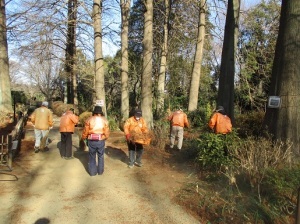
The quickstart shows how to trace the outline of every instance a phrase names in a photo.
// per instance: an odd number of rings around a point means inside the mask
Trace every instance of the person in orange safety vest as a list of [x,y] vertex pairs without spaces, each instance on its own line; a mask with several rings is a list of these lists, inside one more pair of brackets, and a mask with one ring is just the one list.
[[60,121],[60,126],[59,130],[61,134],[61,138],[60,153],[62,158],[68,160],[68,159],[72,159],[74,158],[72,155],[72,134],[74,133],[75,127],[79,120],[79,118],[78,116],[74,114],[74,110],[75,109],[71,108],[68,110],[61,116]]
[[[91,117],[86,120],[82,135],[82,140],[86,141],[89,149],[89,157],[88,168],[90,176],[102,175],[104,171],[104,160],[105,144],[105,140],[109,137],[110,133],[109,126],[107,119],[103,115],[102,108],[99,106],[95,106],[94,110]],[[97,165],[96,158],[96,154],[98,159],[98,163]]]
[[175,143],[175,139],[177,135],[178,138],[177,147],[179,151],[182,149],[183,140],[184,128],[185,127],[189,128],[190,127],[189,122],[186,115],[180,107],[179,109],[172,113],[168,118],[171,124],[170,144],[170,148],[173,148]]
[[226,114],[225,110],[223,106],[218,106],[217,108],[211,117],[209,122],[208,124],[209,128],[213,130],[215,134],[226,134],[232,131],[232,125],[231,120]]
[[129,117],[125,122],[124,127],[124,132],[127,142],[129,154],[129,163],[128,167],[133,169],[134,165],[135,165],[139,167],[143,166],[141,161],[144,149],[143,144],[138,143],[133,141],[131,137],[132,132],[133,133],[138,134],[143,134],[148,133],[149,130],[148,130],[146,122],[143,118],[142,115],[142,110],[138,109],[134,111],[134,116]]

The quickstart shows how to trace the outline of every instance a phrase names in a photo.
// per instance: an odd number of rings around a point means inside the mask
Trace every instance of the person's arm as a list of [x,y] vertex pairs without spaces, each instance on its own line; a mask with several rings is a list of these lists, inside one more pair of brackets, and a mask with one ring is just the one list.
[[53,115],[51,111],[49,109],[49,120],[48,121],[50,129],[51,128],[53,127]]
[[89,130],[89,125],[90,127],[89,122],[89,118],[85,123],[85,125],[83,130],[82,137],[80,137],[84,140],[87,139]]
[[184,120],[184,126],[188,128],[190,127],[189,122],[187,118],[187,116],[185,113]]
[[79,119],[79,117],[77,115],[73,114],[71,114],[70,118],[73,123],[76,124],[78,123]]
[[129,141],[130,137],[130,118],[129,118],[125,121],[124,128],[124,132],[126,140]]
[[142,118],[141,117],[142,127],[141,129],[142,133],[148,133],[149,130],[148,129],[146,121]]
[[108,139],[110,135],[110,131],[109,126],[107,121],[105,122],[104,131],[105,139]]
[[216,123],[217,118],[217,114],[215,113],[214,113],[209,122],[208,125],[210,128],[210,129],[214,130]]

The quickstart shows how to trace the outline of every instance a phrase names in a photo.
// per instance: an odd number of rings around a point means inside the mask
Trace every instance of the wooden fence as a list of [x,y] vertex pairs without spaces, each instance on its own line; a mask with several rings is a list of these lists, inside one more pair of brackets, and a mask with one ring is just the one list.
[[18,121],[12,132],[9,134],[0,136],[0,166],[2,166],[7,167],[10,172],[12,169],[13,159],[19,154],[21,146],[21,141],[24,136],[25,131],[24,128],[26,124],[27,120],[27,116],[22,116]]

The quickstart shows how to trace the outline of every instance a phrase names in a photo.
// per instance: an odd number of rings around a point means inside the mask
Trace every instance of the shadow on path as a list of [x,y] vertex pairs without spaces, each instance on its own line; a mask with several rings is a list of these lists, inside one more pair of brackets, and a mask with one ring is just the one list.
[[126,164],[128,163],[128,157],[127,155],[122,149],[109,146],[108,145],[105,149],[105,154],[106,154],[111,158],[117,160],[119,160]]

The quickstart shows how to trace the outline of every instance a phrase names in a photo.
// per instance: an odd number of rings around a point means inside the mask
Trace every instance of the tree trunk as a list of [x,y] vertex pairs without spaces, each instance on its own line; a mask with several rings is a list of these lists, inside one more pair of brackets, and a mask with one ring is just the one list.
[[280,108],[267,108],[265,119],[265,124],[276,139],[283,140],[290,140],[293,144],[292,148],[293,152],[299,156],[300,150],[300,137],[299,133],[300,127],[300,111],[299,107],[300,103],[300,86],[298,85],[300,74],[300,63],[299,59],[300,55],[300,45],[299,47],[300,38],[299,33],[300,23],[299,19],[300,15],[300,5],[298,0],[283,0],[282,2],[279,32],[276,46],[275,55],[272,72],[271,85],[269,93],[270,96],[279,96],[281,100],[281,104]]
[[125,121],[129,116],[129,100],[128,79],[128,27],[128,23],[130,8],[130,0],[120,0],[122,22],[121,27],[122,25],[121,36],[121,51],[122,55],[121,64],[121,116],[122,121]]
[[144,49],[143,50],[143,67],[142,80],[141,103],[141,108],[143,112],[143,116],[145,119],[149,128],[152,129],[153,125],[153,120],[152,103],[153,99],[152,90],[152,68],[153,38],[153,0],[143,0],[146,7],[146,10],[144,14],[144,32],[143,45]]
[[203,55],[203,50],[205,34],[205,25],[206,5],[206,0],[201,0],[200,2],[199,11],[199,15],[198,32],[196,50],[194,60],[193,70],[192,75],[190,87],[189,100],[188,111],[193,111],[197,109],[198,103],[199,87],[200,83],[201,67]]
[[237,45],[238,25],[239,18],[240,0],[229,0],[228,5],[225,25],[224,40],[222,53],[220,73],[219,86],[217,104],[223,106],[225,110],[234,123],[234,86],[235,64],[235,50]]
[[160,68],[158,80],[158,96],[157,113],[163,113],[164,109],[165,89],[165,85],[166,71],[167,63],[168,43],[168,37],[169,29],[168,31],[169,24],[170,4],[170,0],[165,0],[165,13],[163,31],[163,35],[162,52],[160,64]]
[[67,33],[66,48],[66,60],[65,64],[66,68],[67,94],[67,103],[69,104],[73,104],[74,102],[76,87],[77,85],[74,86],[74,83],[77,83],[76,74],[74,70],[75,63],[76,49],[76,34],[77,4],[77,0],[68,0],[68,23],[67,21],[68,27]]
[[94,0],[93,8],[94,34],[94,40],[95,62],[95,98],[96,102],[101,100],[101,104],[104,114],[105,112],[105,116],[107,116],[106,111],[105,88],[104,75],[104,68],[102,46],[102,25],[101,21],[102,7],[102,0]]
[[6,29],[6,23],[5,4],[5,0],[0,0],[0,11],[1,9],[0,16],[0,111],[6,113],[11,112],[13,111],[12,106],[11,92],[10,85],[9,67],[8,52],[7,38]]

